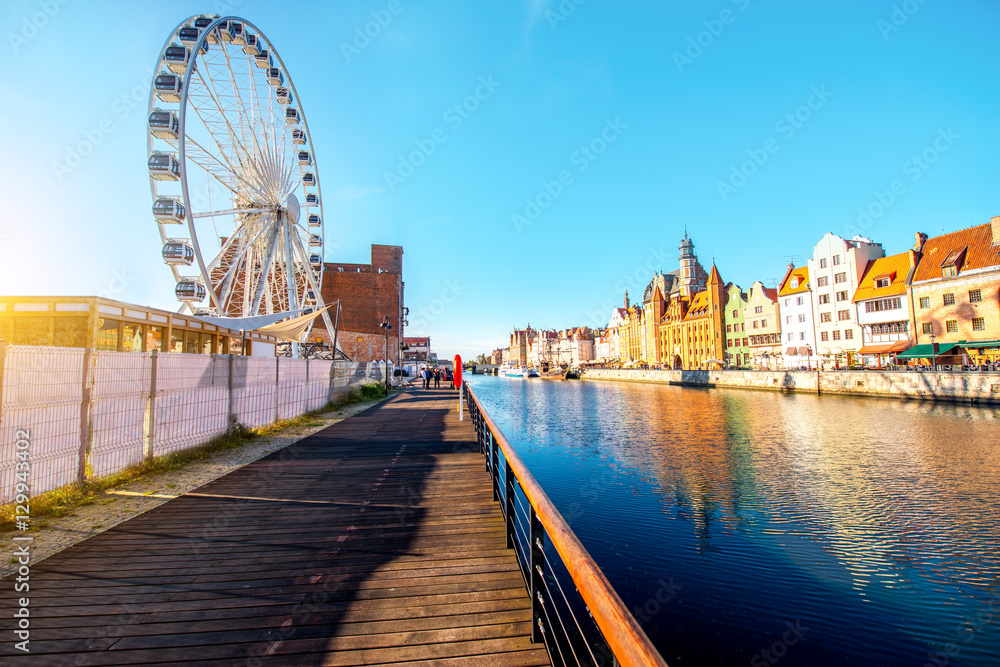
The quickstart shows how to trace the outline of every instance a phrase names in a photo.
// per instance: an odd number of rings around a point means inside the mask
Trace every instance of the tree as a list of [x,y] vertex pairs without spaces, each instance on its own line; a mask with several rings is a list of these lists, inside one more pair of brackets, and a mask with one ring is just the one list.
[[474,363],[479,364],[489,364],[490,362],[489,358],[485,354],[481,354],[474,359]]

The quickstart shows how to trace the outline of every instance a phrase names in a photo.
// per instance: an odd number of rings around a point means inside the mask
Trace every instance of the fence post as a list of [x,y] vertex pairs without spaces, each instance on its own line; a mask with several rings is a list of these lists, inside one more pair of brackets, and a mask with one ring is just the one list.
[[274,422],[278,422],[279,410],[279,377],[280,357],[275,357],[275,379],[274,402]]
[[4,385],[5,363],[8,344],[5,340],[0,340],[0,426],[2,426],[3,420],[3,393]]
[[499,448],[497,440],[494,437],[492,444],[491,462],[493,487],[493,500],[498,502],[500,498],[499,493]]
[[92,402],[92,368],[94,353],[93,348],[85,348],[83,359],[80,413],[80,444],[78,460],[78,472],[77,479],[80,484],[86,480],[86,473],[87,459],[91,443],[91,423],[90,425]]
[[542,634],[544,629],[542,618],[543,614],[543,597],[542,592],[544,588],[543,576],[544,568],[544,555],[543,538],[544,530],[537,516],[533,505],[530,505],[529,519],[530,527],[529,535],[530,539],[529,551],[530,555],[530,591],[532,607],[532,635],[531,642],[540,644],[543,640]]
[[231,432],[236,422],[235,402],[234,395],[234,355],[229,353],[227,364],[227,378],[228,400],[228,425],[227,430]]
[[145,446],[144,457],[147,461],[151,461],[153,458],[155,430],[155,416],[156,402],[158,361],[159,351],[155,349],[151,351],[151,368],[150,383],[148,405],[147,430]]

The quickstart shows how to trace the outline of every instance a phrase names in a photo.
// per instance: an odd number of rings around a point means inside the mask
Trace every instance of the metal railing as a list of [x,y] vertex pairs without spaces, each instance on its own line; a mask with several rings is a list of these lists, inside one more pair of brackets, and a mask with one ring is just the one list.
[[580,665],[667,666],[665,662],[594,561],[524,464],[467,383],[467,405],[477,433],[477,439],[493,481],[493,496],[500,504],[506,524],[507,547],[514,550],[532,602],[532,641],[544,643],[553,665]]

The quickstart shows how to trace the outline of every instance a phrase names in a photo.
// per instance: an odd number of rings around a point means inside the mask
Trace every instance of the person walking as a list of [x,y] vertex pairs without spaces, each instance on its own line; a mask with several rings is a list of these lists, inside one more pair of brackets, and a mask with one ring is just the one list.
[[431,375],[431,373],[428,367],[425,367],[422,372],[423,384],[423,389],[428,389]]
[[440,368],[435,368],[434,377],[435,385],[435,389],[440,389],[441,373]]

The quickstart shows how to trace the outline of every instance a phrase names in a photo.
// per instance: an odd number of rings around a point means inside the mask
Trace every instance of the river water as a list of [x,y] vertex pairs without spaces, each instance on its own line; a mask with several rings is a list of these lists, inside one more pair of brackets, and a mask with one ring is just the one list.
[[623,382],[531,380],[468,376],[478,396],[670,665],[763,665],[998,666],[1000,659],[1000,409],[879,399],[738,390],[688,388]]

